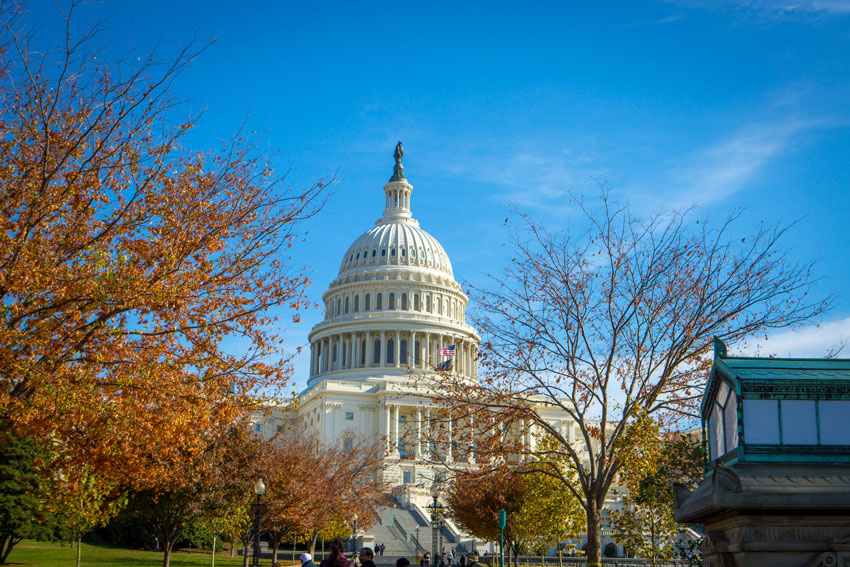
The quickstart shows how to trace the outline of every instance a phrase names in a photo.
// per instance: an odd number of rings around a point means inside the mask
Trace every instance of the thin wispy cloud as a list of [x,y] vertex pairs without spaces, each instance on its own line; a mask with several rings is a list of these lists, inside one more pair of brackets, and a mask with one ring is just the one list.
[[785,1],[767,0],[729,0],[713,3],[700,2],[695,0],[667,0],[667,4],[673,4],[682,8],[693,10],[731,10],[739,14],[749,14],[757,18],[768,20],[818,16],[841,16],[850,15],[850,0],[789,0]]
[[660,172],[659,179],[666,179],[665,201],[675,207],[689,206],[693,204],[706,205],[722,200],[745,188],[755,181],[758,175],[774,160],[790,149],[795,137],[804,131],[818,125],[815,121],[790,120],[785,122],[752,124],[732,133],[725,138],[714,141],[704,148],[699,148],[675,158],[675,164]]
[[[788,330],[776,332],[768,335],[768,339],[755,340],[737,349],[730,347],[730,353],[734,356],[768,356],[814,358],[819,358],[835,353],[840,346],[850,342],[850,316],[795,330]],[[837,354],[842,358],[850,358],[850,344]]]

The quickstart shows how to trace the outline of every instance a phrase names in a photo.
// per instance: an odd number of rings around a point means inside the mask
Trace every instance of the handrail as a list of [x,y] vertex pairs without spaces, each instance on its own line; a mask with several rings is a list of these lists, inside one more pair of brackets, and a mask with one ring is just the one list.
[[416,553],[419,554],[420,550],[423,556],[427,551],[420,543],[418,539],[415,535],[411,534],[410,535],[410,541],[412,541],[415,545],[416,549]]
[[408,541],[409,537],[407,532],[406,531],[394,516],[393,519],[393,526],[397,528],[402,535],[404,540]]

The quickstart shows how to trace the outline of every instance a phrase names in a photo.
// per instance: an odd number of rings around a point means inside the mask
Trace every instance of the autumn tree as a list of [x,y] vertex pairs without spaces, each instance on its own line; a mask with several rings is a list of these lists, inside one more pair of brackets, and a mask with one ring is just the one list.
[[627,445],[632,447],[639,446],[640,451],[631,451],[625,456],[620,475],[620,483],[626,490],[623,500],[624,509],[612,511],[611,516],[618,539],[626,549],[638,556],[648,559],[652,567],[672,558],[677,554],[677,536],[681,535],[685,527],[675,522],[673,509],[674,497],[674,486],[678,484],[695,487],[702,478],[703,453],[701,439],[696,436],[661,431],[658,422],[649,418],[637,419],[624,439]]
[[[28,43],[29,31],[11,3],[4,3],[0,23],[4,51],[0,77],[0,388],[0,417],[30,435],[50,440],[73,458],[73,466],[87,465],[142,490],[169,474],[169,463],[205,451],[197,429],[214,428],[214,421],[231,422],[253,405],[256,392],[274,393],[287,382],[291,369],[272,312],[277,306],[296,311],[305,306],[306,274],[292,263],[288,250],[299,241],[298,222],[316,213],[324,202],[324,182],[302,189],[291,189],[240,133],[217,150],[197,151],[185,139],[198,118],[181,110],[168,90],[169,85],[203,49],[191,46],[166,63],[153,56],[107,63],[95,33],[73,34],[68,10],[65,40],[58,50]],[[238,337],[240,349],[228,348],[228,337]]]
[[[497,466],[512,455],[559,479],[582,503],[586,517],[589,565],[597,566],[601,560],[600,522],[603,505],[630,450],[622,441],[637,415],[647,414],[666,423],[692,413],[709,365],[712,335],[733,341],[804,322],[824,312],[830,301],[814,297],[810,262],[795,262],[783,249],[784,228],[762,227],[741,235],[738,215],[716,226],[692,211],[641,218],[615,202],[603,191],[597,202],[575,202],[576,217],[565,231],[551,230],[520,213],[521,228],[513,232],[513,257],[503,273],[494,275],[492,287],[471,287],[474,322],[485,338],[481,353],[482,377],[476,383],[445,372],[435,396],[453,420],[472,429],[477,461]],[[571,460],[579,482],[574,487],[552,463],[560,459]],[[548,434],[557,441],[553,447],[537,447],[530,431]],[[564,428],[559,416],[568,416],[578,429]]]
[[48,505],[68,528],[76,549],[76,567],[79,567],[81,559],[81,544],[83,536],[95,527],[104,526],[123,509],[127,502],[127,495],[115,481],[102,478],[90,467],[84,466],[79,469],[62,467],[60,459],[50,462],[49,469],[55,471],[52,478],[48,477],[48,484],[51,494]]
[[481,473],[472,471],[456,473],[447,488],[445,495],[448,515],[469,534],[486,541],[499,541],[502,535],[498,521],[499,510],[506,510],[507,522],[504,532],[505,549],[500,552],[508,551],[513,559],[514,566],[518,567],[518,557],[523,543],[517,530],[522,528],[518,517],[523,507],[523,501],[527,492],[526,478],[512,471]]
[[376,520],[375,516],[363,512],[372,510],[383,502],[385,486],[379,474],[383,467],[384,449],[384,442],[365,439],[355,439],[350,448],[346,448],[342,444],[321,448],[317,464],[324,474],[321,484],[313,490],[314,494],[321,496],[313,500],[313,505],[308,512],[314,521],[314,528],[309,538],[310,554],[314,553],[317,539],[321,530],[331,531],[341,524],[350,525],[354,515],[358,514],[358,525],[360,530],[368,530]]

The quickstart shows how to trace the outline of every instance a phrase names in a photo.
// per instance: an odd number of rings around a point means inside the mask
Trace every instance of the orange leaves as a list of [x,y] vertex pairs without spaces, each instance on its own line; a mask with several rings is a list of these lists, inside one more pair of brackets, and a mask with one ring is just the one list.
[[[12,64],[0,81],[3,104],[0,131],[19,131],[21,135],[1,138],[0,149],[0,313],[0,408],[26,430],[59,442],[72,460],[97,464],[102,471],[138,486],[156,482],[167,469],[162,464],[197,452],[196,432],[233,420],[252,405],[251,398],[226,393],[281,388],[288,378],[288,360],[280,358],[281,340],[268,325],[267,309],[278,304],[303,307],[306,281],[302,273],[278,261],[277,253],[295,240],[293,224],[315,213],[322,204],[324,182],[302,190],[283,190],[250,143],[233,141],[217,152],[182,151],[180,139],[192,125],[191,121],[174,126],[163,120],[169,109],[163,84],[194,55],[181,52],[169,72],[146,83],[142,77],[155,72],[153,66],[119,84],[106,74],[96,76],[73,51],[65,62],[72,69],[57,84],[31,67],[39,55]],[[240,337],[242,352],[232,352],[221,347],[227,337]]]

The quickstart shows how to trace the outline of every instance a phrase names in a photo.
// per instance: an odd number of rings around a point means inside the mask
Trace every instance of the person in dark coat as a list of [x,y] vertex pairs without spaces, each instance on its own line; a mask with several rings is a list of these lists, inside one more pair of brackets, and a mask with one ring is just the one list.
[[405,557],[400,557],[396,562],[396,567],[409,567],[410,565],[410,561]]
[[344,543],[338,539],[331,544],[331,551],[328,557],[321,561],[320,567],[353,567],[353,563],[344,556]]
[[374,555],[373,550],[369,547],[362,547],[359,553],[359,561],[361,567],[376,567],[376,566],[373,560]]
[[303,567],[316,567],[316,566],[312,559],[312,555],[308,553],[304,553],[300,555],[300,560]]

